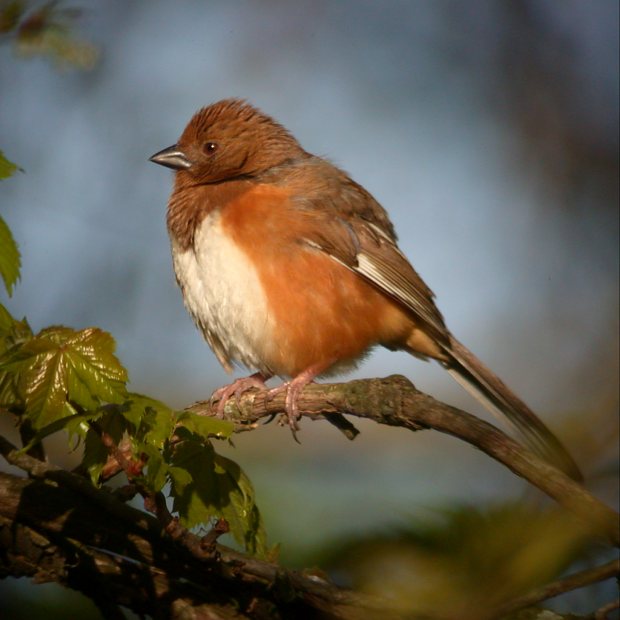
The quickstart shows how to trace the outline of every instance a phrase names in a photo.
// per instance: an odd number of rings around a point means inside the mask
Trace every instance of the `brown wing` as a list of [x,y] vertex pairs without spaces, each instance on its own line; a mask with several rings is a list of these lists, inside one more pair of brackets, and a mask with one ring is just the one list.
[[[397,246],[393,226],[385,210],[363,187],[353,181],[343,172],[324,160],[314,157],[311,164],[297,170],[287,179],[294,186],[298,183],[305,191],[293,191],[300,214],[313,221],[312,234],[301,241],[321,250],[362,277],[378,289],[405,307],[438,343],[448,344],[449,338],[442,316],[434,302],[434,295]],[[308,194],[307,187],[312,187],[312,192]],[[306,175],[312,175],[310,184]]]

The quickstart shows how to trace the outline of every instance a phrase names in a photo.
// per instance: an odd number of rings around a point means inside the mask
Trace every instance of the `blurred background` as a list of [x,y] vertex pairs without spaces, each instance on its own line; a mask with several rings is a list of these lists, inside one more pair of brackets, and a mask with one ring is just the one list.
[[[503,2],[321,0],[244,2],[143,2],[75,0],[56,7],[81,10],[63,15],[75,41],[56,58],[6,38],[0,46],[0,149],[25,170],[0,185],[0,208],[23,252],[22,280],[6,307],[17,317],[26,316],[35,330],[57,322],[79,328],[96,325],[113,333],[134,389],[180,407],[209,396],[213,389],[230,381],[187,315],[173,277],[164,217],[173,175],[147,161],[151,154],[174,143],[195,110],[224,97],[244,97],[287,126],[308,151],[328,157],[363,185],[390,211],[404,251],[431,288],[451,330],[527,401],[570,447],[596,494],[617,508],[618,418],[618,3],[614,0],[507,0]],[[326,423],[304,421],[299,446],[275,423],[235,439],[235,446],[219,448],[242,465],[253,481],[272,544],[281,541],[281,561],[292,566],[320,564],[332,542],[367,536],[433,513],[437,506],[487,506],[531,494],[520,480],[468,446],[430,431],[413,434],[356,421],[362,433],[351,443]],[[441,368],[378,349],[348,378],[405,374],[421,389],[451,404],[486,415]],[[23,602],[28,592],[20,581],[0,582],[0,598]],[[588,598],[564,605],[596,605]],[[40,602],[47,586],[36,590]]]

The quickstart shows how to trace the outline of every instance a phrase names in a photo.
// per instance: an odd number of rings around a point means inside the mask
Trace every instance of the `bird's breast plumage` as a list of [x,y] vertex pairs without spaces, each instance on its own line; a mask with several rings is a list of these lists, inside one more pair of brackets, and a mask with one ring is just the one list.
[[173,264],[177,280],[182,290],[185,306],[222,364],[227,370],[231,369],[232,362],[238,362],[266,373],[270,372],[264,361],[267,357],[265,350],[273,340],[273,327],[265,294],[254,265],[223,228],[220,211],[213,211],[204,218],[195,231],[193,244],[185,249],[172,235],[171,239]]

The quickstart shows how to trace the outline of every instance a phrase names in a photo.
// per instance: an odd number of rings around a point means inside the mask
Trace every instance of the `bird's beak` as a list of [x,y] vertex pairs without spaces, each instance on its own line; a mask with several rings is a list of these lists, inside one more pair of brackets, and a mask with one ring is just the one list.
[[175,144],[158,152],[150,157],[149,160],[160,165],[176,170],[181,170],[190,168],[192,163],[184,152],[179,146]]

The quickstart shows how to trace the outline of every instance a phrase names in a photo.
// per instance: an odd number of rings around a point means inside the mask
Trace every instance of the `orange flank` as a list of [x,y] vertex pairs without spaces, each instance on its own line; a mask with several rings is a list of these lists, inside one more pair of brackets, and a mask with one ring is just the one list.
[[328,368],[336,361],[341,362],[336,368],[353,364],[371,346],[379,343],[389,345],[404,341],[413,328],[412,320],[387,297],[350,270],[319,249],[302,245],[299,240],[309,235],[306,221],[298,217],[287,190],[273,185],[258,185],[228,203],[222,212],[222,228],[246,254],[255,266],[277,326],[267,364],[279,375],[295,376],[311,366]]

